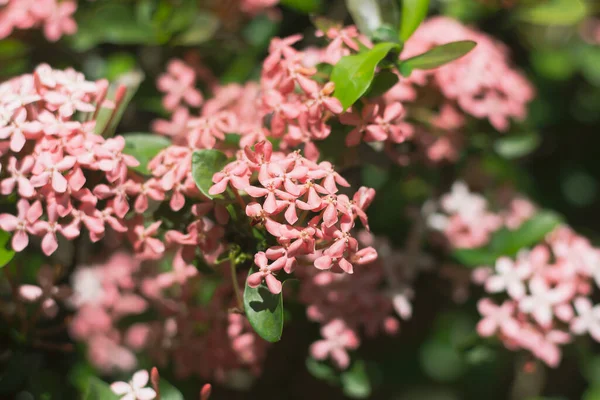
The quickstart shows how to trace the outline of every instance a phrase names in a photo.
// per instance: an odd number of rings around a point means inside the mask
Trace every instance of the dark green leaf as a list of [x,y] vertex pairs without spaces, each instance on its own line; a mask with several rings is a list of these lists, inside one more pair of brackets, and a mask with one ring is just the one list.
[[369,50],[358,54],[343,57],[334,67],[331,75],[331,79],[335,84],[335,90],[334,95],[342,104],[345,109],[355,103],[368,89],[374,77],[376,67],[387,55],[391,50],[399,48],[399,45],[394,43],[379,43]]
[[338,385],[340,382],[339,372],[326,362],[319,361],[309,356],[306,361],[306,367],[309,373],[318,379],[323,380],[327,382],[332,385]]
[[511,159],[519,158],[527,155],[537,149],[541,141],[540,135],[535,132],[525,134],[508,136],[495,140],[494,147],[495,151],[504,158]]
[[372,388],[365,364],[362,360],[356,360],[348,370],[341,373],[340,377],[343,391],[348,397],[361,399],[364,398],[368,398],[371,394]]
[[322,0],[281,0],[280,3],[282,5],[290,8],[298,12],[307,14],[319,12],[322,7]]
[[125,144],[124,153],[135,157],[141,164],[137,167],[133,167],[132,169],[142,174],[149,175],[150,173],[147,168],[148,163],[162,150],[172,144],[168,138],[149,133],[131,133],[129,134],[124,134]]
[[12,235],[10,233],[0,230],[0,268],[5,266],[12,260],[15,255],[15,253],[10,246],[10,243]]
[[376,74],[365,96],[368,97],[378,97],[383,95],[396,84],[399,80],[398,75],[389,70],[384,70]]
[[495,262],[498,257],[498,255],[490,252],[487,248],[477,248],[475,249],[456,249],[453,253],[453,257],[460,263],[470,267],[489,266],[493,266]]
[[399,64],[399,68],[401,73],[406,76],[416,69],[433,69],[448,63],[462,57],[475,48],[476,42],[467,40],[448,43],[435,47],[425,53],[418,55],[402,61]]
[[402,0],[402,4],[401,19],[399,37],[401,41],[405,42],[414,32],[425,18],[427,14],[429,6],[429,0]]
[[184,400],[182,393],[175,387],[163,378],[161,378],[159,383],[160,397],[161,400]]
[[202,149],[194,152],[192,159],[192,175],[200,192],[210,199],[217,197],[209,194],[208,192],[211,186],[213,185],[212,178],[215,173],[221,171],[227,162],[227,157],[220,151],[212,149]]
[[[244,307],[246,315],[253,329],[264,339],[270,342],[276,342],[280,340],[282,335],[284,322],[282,293],[275,295],[270,292],[264,283],[256,288],[251,288],[246,284],[244,292]],[[249,273],[257,272],[253,267]]]

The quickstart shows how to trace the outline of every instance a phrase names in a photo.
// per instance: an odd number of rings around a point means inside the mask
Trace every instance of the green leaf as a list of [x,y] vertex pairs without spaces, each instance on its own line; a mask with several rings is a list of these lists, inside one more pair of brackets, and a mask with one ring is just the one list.
[[360,32],[370,37],[383,23],[382,18],[380,5],[378,0],[346,0],[346,6]]
[[344,394],[352,398],[356,398],[360,399],[367,398],[371,395],[372,388],[371,384],[364,361],[360,360],[356,360],[348,370],[341,373],[340,378]]
[[221,171],[227,163],[227,158],[225,154],[217,150],[211,149],[202,149],[194,152],[192,159],[192,175],[200,192],[210,199],[217,197],[218,196],[213,196],[208,193],[209,189],[213,185],[212,178],[215,173]]
[[539,25],[555,25],[568,26],[577,24],[585,18],[588,12],[588,5],[582,0],[548,0],[535,5],[521,9],[517,16],[520,20]]
[[448,63],[462,57],[475,48],[477,42],[466,40],[464,41],[458,41],[449,43],[435,47],[425,53],[403,60],[399,64],[400,72],[405,76],[409,75],[414,69],[433,69]]
[[[246,284],[243,297],[245,313],[253,329],[264,339],[270,342],[276,342],[280,340],[282,335],[284,322],[283,309],[283,300],[282,293],[275,295],[270,292],[264,283],[253,289]],[[249,271],[249,275],[257,271],[253,268]]]
[[161,378],[159,382],[160,398],[162,400],[184,400],[182,393],[175,387],[163,378]]
[[404,42],[411,36],[425,18],[427,14],[429,6],[429,0],[402,0],[402,6],[399,38]]
[[399,45],[394,43],[379,43],[369,50],[358,54],[343,57],[334,67],[331,75],[331,79],[335,84],[335,90],[334,95],[342,104],[345,109],[352,105],[367,91],[373,80],[376,68],[380,61],[384,59],[391,50],[399,48]]
[[332,385],[338,385],[340,382],[339,372],[335,370],[332,366],[325,362],[317,360],[309,356],[306,361],[306,367],[308,372],[316,378],[327,382]]
[[148,163],[162,150],[172,144],[168,138],[149,133],[131,133],[129,134],[124,134],[125,144],[124,153],[135,157],[140,162],[139,166],[130,168],[144,175],[149,175],[150,173],[147,167]]
[[316,13],[320,11],[322,7],[322,0],[281,0],[280,3],[281,5],[292,9],[298,12],[308,14],[312,13]]
[[192,45],[197,45],[205,42],[211,39],[219,28],[220,23],[218,18],[210,12],[203,12],[197,14],[193,23],[186,31],[179,35],[174,40],[174,44],[187,46]]
[[482,248],[470,249],[457,249],[453,251],[452,256],[459,262],[469,267],[489,266],[493,266],[498,258],[502,256],[514,257],[522,249],[529,248],[542,241],[546,235],[563,222],[562,218],[557,214],[551,211],[545,210],[540,210],[533,217],[526,221],[517,229],[512,231],[506,228],[503,228],[494,233],[488,245]]
[[15,251],[10,247],[9,243],[11,239],[12,235],[10,233],[0,230],[0,268],[4,267],[12,260],[15,255]]
[[541,142],[540,136],[535,132],[525,134],[509,136],[501,138],[495,141],[494,148],[498,154],[507,159],[516,159],[527,155],[536,150]]
[[376,74],[365,96],[368,97],[379,97],[383,95],[396,84],[399,80],[398,75],[389,70],[384,70]]
[[116,400],[120,397],[113,393],[108,384],[96,377],[91,377],[89,380],[88,388],[83,400]]

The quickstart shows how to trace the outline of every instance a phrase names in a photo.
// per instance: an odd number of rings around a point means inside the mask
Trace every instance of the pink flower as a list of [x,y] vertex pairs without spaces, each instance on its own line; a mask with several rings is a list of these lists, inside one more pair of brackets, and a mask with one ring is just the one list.
[[167,67],[167,73],[160,76],[157,81],[157,86],[159,90],[166,93],[163,99],[163,105],[167,110],[172,111],[176,109],[183,101],[192,107],[198,107],[202,104],[203,98],[201,93],[194,87],[196,79],[196,75],[193,69],[180,60],[175,59],[170,61]]
[[49,41],[57,41],[63,35],[73,35],[77,30],[77,25],[72,16],[75,12],[77,8],[76,2],[72,1],[64,1],[57,3],[53,3],[53,9],[47,14],[49,14],[45,21],[44,34]]
[[54,159],[49,153],[44,153],[39,156],[36,164],[33,169],[34,176],[31,178],[31,182],[34,187],[41,187],[50,184],[56,193],[64,193],[68,187],[68,182],[62,173],[72,168],[76,162],[76,158],[71,156],[67,156],[59,160]]
[[17,202],[18,216],[14,216],[9,214],[0,214],[0,228],[5,231],[10,232],[15,232],[12,239],[12,247],[17,253],[28,247],[29,241],[28,233],[33,232],[33,226],[43,213],[42,207],[40,202],[35,202],[32,206],[26,199],[22,199]]
[[560,284],[554,288],[550,288],[547,282],[542,277],[533,277],[529,283],[531,294],[521,299],[519,303],[519,307],[523,312],[531,314],[536,321],[543,327],[547,327],[551,324],[553,317],[553,308],[564,302],[573,296],[574,292],[574,287],[569,283]]
[[519,329],[519,325],[515,318],[515,305],[513,302],[507,301],[500,306],[495,305],[490,299],[484,298],[479,301],[477,306],[480,313],[484,318],[478,323],[477,328],[478,333],[484,337],[492,336],[499,330],[505,335],[512,338],[518,335]]
[[146,228],[142,225],[136,225],[133,231],[136,237],[133,243],[134,248],[139,254],[142,259],[157,259],[161,257],[165,250],[165,247],[162,241],[152,236],[157,234],[162,221],[156,221]]
[[580,335],[587,332],[591,335],[594,340],[600,342],[600,305],[593,306],[590,300],[584,297],[580,297],[574,300],[575,309],[579,315],[572,320],[570,328],[573,333]]
[[35,195],[35,190],[28,177],[34,165],[34,158],[30,156],[25,156],[19,164],[21,166],[17,168],[17,158],[11,157],[8,162],[8,171],[11,176],[3,180],[0,185],[0,190],[3,195],[8,195],[14,192],[15,185],[18,185],[18,192],[21,197],[30,198]]
[[524,282],[531,274],[531,270],[527,264],[513,262],[509,257],[501,257],[496,261],[495,270],[496,274],[489,276],[485,282],[485,287],[488,292],[495,293],[505,291],[514,299],[521,299],[525,294],[525,286]]
[[156,392],[151,388],[144,387],[148,384],[149,378],[149,374],[145,369],[135,372],[130,382],[125,382],[121,381],[112,383],[110,386],[113,393],[122,396],[120,400],[153,400],[156,396]]
[[353,350],[358,348],[359,340],[355,332],[347,327],[342,320],[336,319],[321,328],[321,333],[324,339],[318,341],[312,344],[310,348],[310,352],[313,357],[318,360],[324,360],[329,356],[339,369],[346,369],[350,364],[350,358],[346,350]]
[[255,288],[259,286],[262,281],[265,281],[270,292],[274,294],[279,294],[282,289],[282,283],[275,277],[274,273],[279,271],[285,267],[287,259],[287,257],[280,257],[269,265],[267,255],[263,252],[257,252],[254,258],[254,263],[259,267],[259,271],[252,274],[247,278],[248,286]]

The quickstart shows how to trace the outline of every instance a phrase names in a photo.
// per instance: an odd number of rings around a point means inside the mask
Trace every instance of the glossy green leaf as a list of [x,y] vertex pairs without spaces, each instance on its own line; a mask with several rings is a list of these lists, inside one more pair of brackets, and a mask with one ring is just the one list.
[[411,36],[425,18],[427,14],[429,6],[429,0],[401,0],[402,4],[399,38],[404,42]]
[[541,142],[540,136],[535,132],[531,132],[526,134],[507,136],[496,140],[494,144],[494,149],[498,154],[507,159],[516,159],[527,155],[536,150]]
[[518,14],[519,19],[530,23],[542,25],[559,25],[564,26],[575,25],[584,19],[588,11],[588,7],[585,1],[581,0],[547,0],[528,7],[523,7]]
[[349,369],[341,373],[340,378],[344,394],[349,397],[360,399],[367,398],[371,395],[372,387],[364,361],[358,360],[351,365]]
[[376,74],[366,94],[366,97],[378,97],[383,95],[396,84],[399,80],[398,75],[389,70],[384,70]]
[[215,173],[221,171],[227,162],[227,158],[225,154],[217,150],[211,149],[202,149],[194,152],[192,159],[192,175],[199,190],[210,199],[217,197],[218,196],[213,196],[208,193],[209,189],[213,185],[212,178]]
[[11,247],[10,243],[12,235],[10,233],[0,230],[0,268],[4,267],[12,260],[15,255],[15,251]]
[[403,60],[399,64],[399,70],[404,76],[408,76],[414,69],[431,69],[436,68],[462,57],[475,48],[476,42],[467,40],[448,43],[435,47],[425,53]]
[[161,378],[159,382],[160,398],[162,400],[184,400],[182,393],[175,387],[163,378]]
[[322,0],[281,0],[280,3],[281,5],[292,9],[298,12],[308,14],[312,13],[316,13],[320,11],[322,7]]
[[211,39],[218,30],[220,23],[219,19],[211,13],[207,12],[197,13],[197,14],[193,22],[189,28],[174,39],[174,43],[178,45],[190,46],[191,45],[197,45],[205,42]]
[[163,136],[159,136],[155,134],[147,133],[132,133],[128,134],[124,134],[125,144],[124,153],[133,156],[140,162],[139,166],[130,168],[144,175],[149,175],[150,173],[147,167],[149,162],[162,150],[169,146],[171,143],[169,139]]
[[[284,322],[283,309],[283,300],[282,293],[275,295],[270,292],[263,282],[261,285],[255,288],[250,287],[246,284],[243,297],[245,312],[250,324],[257,334],[267,341],[272,342],[276,342],[280,340],[282,335]],[[256,271],[253,267],[248,274],[251,274]]]
[[331,75],[331,79],[335,84],[335,90],[334,95],[342,104],[345,109],[352,105],[367,91],[373,80],[376,68],[380,61],[384,59],[391,50],[399,48],[399,45],[394,43],[379,43],[369,50],[358,54],[343,57],[334,67]]

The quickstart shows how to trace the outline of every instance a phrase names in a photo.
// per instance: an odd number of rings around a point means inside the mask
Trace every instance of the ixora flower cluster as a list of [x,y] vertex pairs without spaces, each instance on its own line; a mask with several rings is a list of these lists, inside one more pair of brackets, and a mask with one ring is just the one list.
[[[570,228],[564,225],[558,225],[544,236],[539,242],[530,248],[522,248],[515,257],[499,256],[493,266],[479,266],[473,271],[472,280],[483,287],[486,293],[493,297],[482,298],[478,303],[478,309],[483,318],[476,328],[481,337],[497,337],[509,350],[526,350],[553,368],[559,364],[562,352],[560,346],[572,342],[573,336],[589,333],[595,341],[600,341],[600,307],[594,306],[591,299],[595,288],[600,287],[600,249],[592,246],[589,240],[577,234]],[[471,193],[463,182],[457,182],[452,186],[452,191],[441,198],[440,207],[445,214],[438,213],[429,216],[429,227],[442,231],[453,249],[470,249],[484,247],[490,242],[493,234],[502,228],[515,231],[524,223],[537,215],[538,211],[534,205],[522,198],[514,198],[506,208],[497,213],[490,211],[486,199],[479,194]]]
[[77,2],[72,0],[0,0],[0,39],[4,38],[10,35],[14,29],[31,29],[37,27],[43,27],[43,31],[46,38],[50,41],[56,41],[64,35],[73,35],[77,30],[77,25],[73,17],[77,7]]

